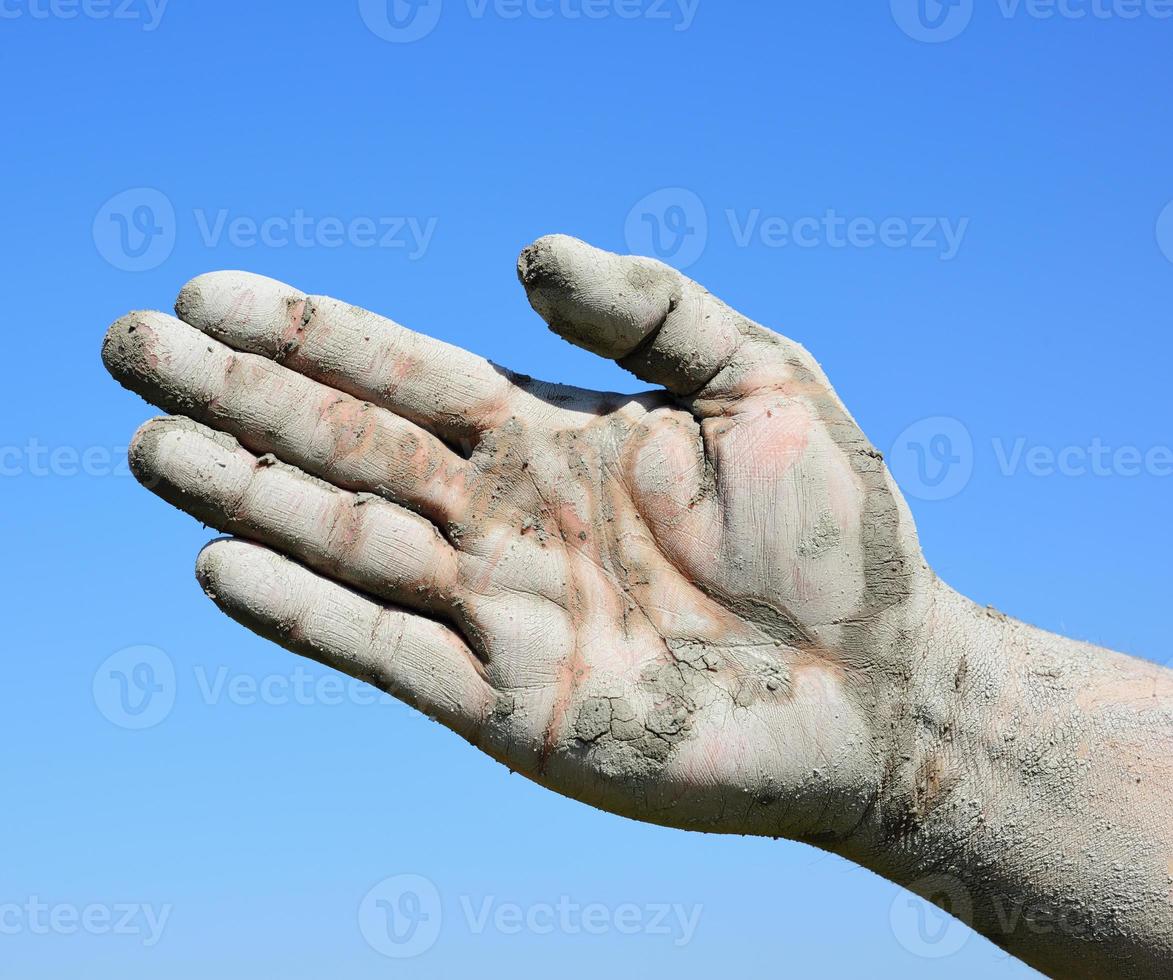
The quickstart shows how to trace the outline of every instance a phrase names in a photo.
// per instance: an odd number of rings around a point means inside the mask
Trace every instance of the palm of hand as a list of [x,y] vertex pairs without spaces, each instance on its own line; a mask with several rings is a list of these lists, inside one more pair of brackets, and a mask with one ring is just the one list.
[[438,718],[496,758],[557,791],[628,816],[692,828],[832,838],[856,825],[887,765],[876,745],[890,713],[879,685],[902,674],[918,576],[926,574],[907,514],[881,463],[804,350],[738,316],[696,286],[657,263],[611,256],[558,237],[527,249],[520,267],[532,302],[556,331],[674,391],[622,397],[533,382],[330,299],[309,298],[271,281],[227,272],[200,278],[183,290],[175,318],[135,313],[112,326],[103,354],[118,379],[181,418],[148,422],[131,447],[135,472],[165,498],[219,528],[258,543],[215,542],[200,556],[200,580],[227,612],[282,644],[378,684]]

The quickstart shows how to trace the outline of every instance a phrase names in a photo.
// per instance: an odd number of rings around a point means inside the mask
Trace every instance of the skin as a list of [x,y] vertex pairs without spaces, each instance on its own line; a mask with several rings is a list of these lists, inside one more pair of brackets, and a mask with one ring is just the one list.
[[1047,634],[971,603],[944,585],[924,561],[909,511],[882,461],[803,347],[746,319],[667,266],[553,235],[524,250],[517,269],[532,306],[556,332],[659,387],[634,397],[537,382],[354,307],[242,272],[208,273],[183,287],[174,316],[133,312],[109,328],[102,355],[114,377],[172,415],[145,423],[130,447],[133,472],[159,496],[234,537],[209,544],[196,562],[199,583],[224,611],[263,636],[386,690],[450,727],[488,755],[550,789],[617,814],[687,830],[792,837],[840,854],[939,903],[1013,954],[1054,977],[1173,975],[1173,674],[1151,664]]

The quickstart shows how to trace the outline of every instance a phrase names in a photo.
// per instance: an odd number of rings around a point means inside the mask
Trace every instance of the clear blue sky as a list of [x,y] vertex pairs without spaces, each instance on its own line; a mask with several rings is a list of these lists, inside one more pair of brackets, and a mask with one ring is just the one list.
[[[0,700],[5,737],[0,885],[0,964],[12,977],[253,977],[633,976],[656,967],[682,978],[741,975],[1012,978],[1029,974],[979,937],[949,935],[950,959],[926,959],[915,916],[894,887],[838,860],[787,842],[691,836],[623,821],[540,791],[403,707],[332,690],[326,673],[258,640],[220,615],[195,586],[192,559],[211,533],[139,488],[119,463],[130,433],[153,410],[109,381],[97,355],[105,326],[130,308],[169,308],[182,282],[211,268],[247,268],[364,305],[533,375],[634,391],[630,377],[548,334],[514,281],[515,253],[536,235],[563,230],[616,250],[657,248],[738,308],[808,345],[908,488],[930,562],[962,592],[1040,625],[1164,662],[1169,646],[1173,256],[1173,196],[1173,23],[1154,5],[1071,0],[1052,16],[1026,0],[909,3],[608,0],[525,0],[447,0],[433,24],[434,6],[304,2],[0,0],[0,80],[4,83],[3,304],[8,369],[0,400],[5,671]],[[368,938],[398,885],[372,886],[401,873],[425,877],[413,941],[430,947],[411,959],[387,959]],[[612,916],[601,935],[543,922],[563,899]],[[161,689],[145,713],[127,715],[116,683]],[[656,905],[701,910],[689,938],[673,916],[652,922]],[[512,933],[513,906],[540,926]],[[145,916],[167,916],[156,938]]]

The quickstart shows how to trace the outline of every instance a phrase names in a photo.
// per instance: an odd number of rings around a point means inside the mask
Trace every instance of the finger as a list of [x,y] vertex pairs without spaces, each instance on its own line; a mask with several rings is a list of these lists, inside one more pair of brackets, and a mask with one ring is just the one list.
[[467,351],[414,332],[380,316],[328,297],[308,296],[278,281],[243,272],[214,272],[197,277],[182,288],[175,309],[181,319],[234,348],[274,359],[295,371],[394,412],[453,442],[475,441],[482,432],[492,428],[508,414],[512,386],[503,373],[487,361]]
[[482,677],[475,655],[454,631],[431,619],[379,604],[257,544],[231,539],[212,542],[200,553],[195,571],[202,588],[224,612],[253,631],[288,649],[376,686],[424,712],[474,742],[490,707],[492,691]]
[[553,330],[572,343],[619,362],[643,380],[662,385],[678,395],[694,398],[707,413],[720,411],[729,401],[759,389],[826,382],[813,358],[797,344],[749,321],[691,280],[661,262],[644,257],[615,255],[565,235],[543,237],[522,252],[517,269],[531,304]]
[[413,508],[445,527],[460,519],[469,481],[469,464],[428,432],[387,411],[330,388],[257,355],[239,353],[181,321],[161,313],[142,312],[126,315],[109,328],[103,348],[103,359],[116,380],[169,413],[189,416],[235,436],[254,453],[270,454],[346,489],[380,494]]
[[280,462],[254,456],[230,436],[183,417],[151,419],[136,432],[129,451],[132,472],[146,486],[167,501],[216,529],[258,541],[296,558],[320,572],[381,597],[406,602],[419,608],[448,611],[458,572],[457,556],[431,523],[420,516],[377,497],[341,490]]

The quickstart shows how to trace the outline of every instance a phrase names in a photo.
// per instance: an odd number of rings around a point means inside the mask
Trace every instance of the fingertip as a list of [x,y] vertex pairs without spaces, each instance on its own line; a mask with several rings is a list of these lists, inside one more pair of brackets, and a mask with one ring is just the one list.
[[251,581],[254,587],[259,586],[263,580],[264,565],[272,566],[272,562],[264,561],[271,553],[261,546],[237,538],[225,536],[214,539],[204,546],[197,556],[195,566],[196,579],[205,593],[219,605],[230,604],[231,598],[246,592]]
[[290,286],[276,280],[253,273],[229,270],[206,273],[196,277],[182,287],[175,303],[175,314],[189,325],[238,347],[271,356],[277,353],[285,327],[292,317],[300,318],[304,294]]
[[123,337],[126,327],[123,322],[128,318],[122,317],[112,323],[103,334],[101,346],[101,359],[108,373],[120,381],[120,371],[122,363],[122,355]]
[[517,272],[533,308],[557,334],[577,345],[602,356],[620,358],[631,352],[662,322],[680,288],[681,279],[671,268],[649,259],[613,254],[566,235],[550,235],[539,239],[520,253]]
[[188,281],[180,290],[175,303],[175,311],[180,318],[193,325],[215,324],[223,321],[235,310],[255,297],[278,291],[282,284],[260,275],[237,270],[220,270],[201,274]]
[[181,288],[174,304],[174,310],[176,315],[187,322],[192,323],[194,319],[200,316],[206,304],[205,291],[215,273],[206,273],[197,276],[185,283]]
[[228,539],[224,538],[217,538],[205,545],[198,553],[195,564],[195,576],[200,586],[209,597],[215,599],[219,590],[219,576],[224,557],[220,545]]
[[[204,592],[222,612],[257,634],[308,655],[316,656],[316,645],[300,628],[307,610],[315,609],[315,598],[327,582],[300,565],[262,545],[235,537],[223,537],[209,542],[197,556],[195,571],[197,581]],[[328,640],[349,647],[349,632],[370,635],[370,625],[360,622],[361,617],[353,615],[343,620],[328,619]],[[360,606],[374,608],[373,602],[364,598],[358,601]],[[330,583],[334,589],[351,596],[342,586]]]
[[142,424],[132,438],[128,451],[130,470],[140,484],[206,523],[216,523],[214,501],[216,493],[242,492],[252,465],[244,461],[239,442],[229,434],[205,426],[186,416],[165,415],[153,418]]
[[104,335],[101,351],[102,360],[109,373],[124,386],[128,386],[131,379],[142,376],[151,359],[149,347],[156,331],[166,327],[166,315],[155,311],[140,310],[131,312],[113,322]]
[[522,250],[519,256],[517,267],[518,277],[526,289],[547,283],[563,274],[564,270],[573,264],[574,253],[578,250],[599,251],[586,243],[565,234],[550,234],[539,238]]
[[170,416],[157,416],[143,423],[133,435],[128,450],[128,462],[132,475],[144,486],[152,488],[157,484],[159,468],[158,461],[161,454],[161,444],[169,430],[167,423]]

